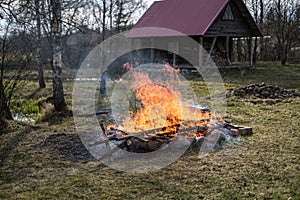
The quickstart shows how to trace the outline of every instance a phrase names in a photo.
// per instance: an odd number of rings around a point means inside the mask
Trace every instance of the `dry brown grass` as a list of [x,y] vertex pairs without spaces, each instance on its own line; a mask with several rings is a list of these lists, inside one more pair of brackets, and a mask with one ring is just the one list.
[[[7,199],[294,199],[300,199],[300,176],[299,155],[300,99],[289,99],[289,103],[281,103],[273,105],[254,105],[235,99],[228,100],[228,116],[234,123],[253,127],[255,134],[249,137],[243,138],[243,142],[223,145],[223,149],[215,152],[211,152],[207,157],[200,159],[195,155],[185,156],[160,171],[144,174],[129,174],[113,170],[97,161],[79,162],[74,162],[65,154],[55,150],[61,145],[70,143],[59,140],[52,145],[42,145],[51,138],[56,137],[61,139],[76,137],[76,131],[71,117],[64,118],[53,124],[45,122],[32,127],[21,124],[13,123],[9,131],[0,135],[1,144],[0,149],[1,162],[0,167],[0,199]],[[243,81],[238,83],[233,72],[233,80],[228,80],[230,72],[226,72],[225,80],[230,87],[234,85],[244,85],[248,83],[260,83],[261,79],[254,76],[251,71],[246,74]],[[290,86],[288,87],[288,75],[280,80],[274,79],[274,84],[284,85],[288,88],[300,89],[300,85],[294,82],[295,75],[293,73]],[[294,72],[298,70],[299,65],[297,69],[291,68]],[[259,71],[264,70],[259,68],[254,70]]]

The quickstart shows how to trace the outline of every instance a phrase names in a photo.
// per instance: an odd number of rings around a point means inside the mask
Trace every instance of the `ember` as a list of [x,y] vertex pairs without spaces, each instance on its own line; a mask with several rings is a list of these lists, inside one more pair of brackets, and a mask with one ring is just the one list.
[[[136,133],[127,133],[121,130],[114,128],[116,126],[108,125],[109,130],[105,129],[102,124],[103,131],[109,140],[119,147],[125,150],[132,152],[142,153],[154,151],[171,142],[175,137],[179,136],[183,136],[191,142],[191,147],[198,146],[197,152],[204,139],[211,134],[217,130],[220,134],[220,140],[230,141],[241,136],[246,136],[252,134],[252,128],[248,127],[236,126],[224,121],[218,121],[216,122],[212,119],[203,119],[198,122],[192,121],[183,121],[179,124],[174,125],[167,127],[158,128],[150,130],[140,132]],[[200,110],[208,115],[212,115],[209,111],[205,110],[206,111]],[[193,124],[198,124],[195,126],[190,126]],[[102,143],[96,142],[94,145]]]

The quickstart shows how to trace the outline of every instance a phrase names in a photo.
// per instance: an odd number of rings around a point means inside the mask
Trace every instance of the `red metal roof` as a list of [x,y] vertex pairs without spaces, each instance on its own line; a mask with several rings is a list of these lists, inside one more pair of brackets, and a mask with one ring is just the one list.
[[230,0],[166,0],[164,1],[155,1],[152,5],[141,18],[131,31],[129,32],[128,37],[137,37],[174,36],[181,35],[174,33],[163,33],[160,31],[153,31],[152,30],[150,34],[146,29],[145,31],[138,28],[155,27],[164,28],[173,30],[191,36],[198,36],[205,35],[206,32]]

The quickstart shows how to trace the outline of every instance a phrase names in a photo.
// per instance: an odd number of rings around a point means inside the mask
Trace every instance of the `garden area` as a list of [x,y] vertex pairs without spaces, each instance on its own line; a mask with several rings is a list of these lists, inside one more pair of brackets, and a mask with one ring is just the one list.
[[[31,79],[24,80],[21,87],[16,90],[12,98],[11,107],[13,114],[29,117],[33,120],[8,121],[6,127],[0,130],[0,199],[7,199],[254,199],[300,199],[299,183],[300,183],[299,165],[300,141],[300,97],[285,96],[229,95],[226,100],[227,106],[227,114],[226,119],[234,124],[248,126],[253,128],[253,136],[241,137],[241,141],[222,144],[222,148],[211,152],[201,159],[195,154],[184,155],[178,160],[159,171],[148,173],[128,173],[117,171],[108,167],[93,157],[85,148],[77,134],[72,115],[72,101],[73,81],[75,73],[66,69],[64,73],[64,91],[68,112],[54,112],[50,94],[52,90],[51,82],[47,82],[47,87],[43,89],[38,89],[37,75],[33,73]],[[228,93],[234,89],[242,86],[263,85],[290,91],[300,92],[300,64],[292,64],[284,66],[277,63],[259,63],[254,67],[242,72],[238,69],[222,69],[221,74]],[[197,96],[207,95],[206,84],[197,76],[189,75],[188,80]],[[45,80],[51,79],[51,73],[46,71]],[[18,105],[27,105],[23,107]]]

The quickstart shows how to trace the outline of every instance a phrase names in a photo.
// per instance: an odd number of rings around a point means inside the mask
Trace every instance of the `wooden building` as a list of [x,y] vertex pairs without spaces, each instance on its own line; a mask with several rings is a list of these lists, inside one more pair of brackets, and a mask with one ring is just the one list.
[[[230,66],[232,63],[233,44],[234,38],[248,38],[248,44],[251,48],[251,39],[254,37],[261,37],[263,36],[259,28],[255,22],[246,6],[242,0],[166,0],[162,1],[155,1],[152,5],[145,13],[134,27],[130,31],[128,35],[129,38],[148,38],[149,40],[152,38],[160,38],[166,40],[173,41],[173,46],[176,46],[176,34],[164,34],[162,35],[158,32],[150,32],[141,31],[141,28],[153,27],[170,29],[179,32],[188,36],[200,43],[203,48],[207,51],[219,66]],[[178,65],[182,64],[179,59],[175,54],[171,55],[158,50],[147,50],[143,52],[150,58],[151,63],[166,57],[170,60],[173,65]],[[249,54],[249,64],[252,65],[252,52],[250,47]],[[184,49],[185,47],[179,46],[179,49]],[[199,55],[199,62],[201,59],[201,55]]]

